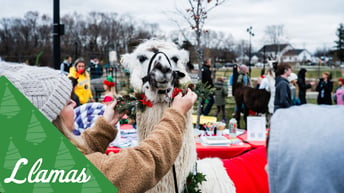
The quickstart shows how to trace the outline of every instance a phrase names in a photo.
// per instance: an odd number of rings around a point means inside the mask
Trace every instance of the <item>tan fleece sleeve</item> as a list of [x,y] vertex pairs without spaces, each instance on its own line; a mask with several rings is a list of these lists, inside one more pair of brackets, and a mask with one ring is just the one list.
[[137,146],[132,148],[126,148],[115,154],[111,153],[108,155],[100,153],[96,153],[88,154],[87,157],[114,185],[118,188],[120,193],[130,193],[145,192],[151,188],[168,172],[176,158],[182,146],[182,138],[185,128],[186,122],[186,118],[181,114],[175,110],[170,108],[165,111],[161,120],[148,137]]
[[87,129],[83,132],[81,136],[88,146],[89,149],[91,149],[91,152],[100,152],[104,153],[109,144],[113,141],[117,134],[117,129],[115,129],[102,118],[104,117],[98,117],[93,127]]

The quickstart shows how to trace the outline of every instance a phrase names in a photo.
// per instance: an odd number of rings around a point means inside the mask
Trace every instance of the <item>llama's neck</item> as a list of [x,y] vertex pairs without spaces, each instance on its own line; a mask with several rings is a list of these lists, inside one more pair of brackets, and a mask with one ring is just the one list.
[[[187,121],[185,127],[185,132],[183,138],[183,144],[178,156],[177,157],[174,164],[176,169],[179,192],[181,192],[186,182],[187,177],[194,167],[195,162],[197,157],[192,123],[191,110],[187,115]],[[164,112],[168,107],[168,103],[160,103],[158,104],[153,104],[153,107],[149,108],[147,106],[144,112],[137,112],[136,117],[138,132],[139,141],[141,141],[147,137],[154,127],[160,120]],[[171,169],[170,171],[155,187],[151,189],[148,193],[156,193],[161,192],[170,193],[174,192],[174,183],[173,177]]]
[[157,125],[161,118],[164,112],[168,107],[168,104],[161,103],[157,105],[156,104],[151,107],[152,108],[146,107],[144,112],[137,112],[136,116],[136,120],[137,124],[139,141],[141,141],[147,137],[154,127],[156,125]]

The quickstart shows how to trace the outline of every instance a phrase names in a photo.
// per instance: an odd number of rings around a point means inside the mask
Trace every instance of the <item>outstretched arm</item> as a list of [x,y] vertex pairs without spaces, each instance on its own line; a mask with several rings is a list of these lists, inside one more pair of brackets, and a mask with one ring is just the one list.
[[119,153],[107,155],[101,152],[97,152],[86,155],[86,156],[119,190],[119,192],[143,192],[151,188],[169,171],[181,148],[182,144],[182,137],[184,133],[186,122],[186,114],[192,107],[198,96],[189,89],[188,92],[184,97],[181,93],[175,97],[171,107],[165,111],[163,116],[159,123],[155,127],[148,137],[137,146],[132,148],[128,148],[122,149]]

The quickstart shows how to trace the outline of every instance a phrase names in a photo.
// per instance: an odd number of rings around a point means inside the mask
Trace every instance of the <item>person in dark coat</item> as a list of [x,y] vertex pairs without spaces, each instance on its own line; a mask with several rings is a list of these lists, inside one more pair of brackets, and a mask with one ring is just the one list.
[[331,77],[329,72],[323,72],[322,74],[322,78],[320,78],[319,82],[316,88],[316,91],[318,91],[317,103],[319,104],[323,104],[332,105],[332,102],[331,93],[333,89],[333,82],[332,82],[330,77]]
[[313,82],[309,83],[311,84],[306,84],[306,80],[305,79],[307,70],[305,68],[301,68],[299,72],[298,73],[298,77],[297,82],[299,89],[299,94],[300,104],[307,104],[306,95],[306,90],[312,87],[315,83]]
[[275,84],[276,88],[275,91],[274,110],[275,111],[278,109],[284,108],[288,108],[292,105],[291,94],[291,90],[290,90],[288,78],[292,71],[290,65],[286,63],[282,64],[281,64],[277,67],[276,74],[276,80]]
[[[211,68],[211,60],[209,57],[204,63],[202,69],[202,83],[210,86],[210,88],[212,88],[214,87],[213,80],[212,81],[210,66]],[[204,115],[208,115],[214,103],[214,97],[213,95],[209,95],[207,100],[203,100],[202,103],[202,114]],[[207,105],[206,102],[206,101],[208,101]]]
[[215,89],[215,103],[217,107],[217,110],[215,114],[215,116],[216,118],[221,111],[222,111],[222,122],[226,123],[225,105],[226,101],[225,101],[228,91],[228,90],[224,84],[224,78],[220,77],[219,77],[215,83],[214,85]]
[[68,75],[70,69],[73,65],[72,62],[72,58],[71,56],[67,56],[63,59],[65,60],[60,64],[60,72],[63,74]]
[[76,104],[74,108],[78,107],[79,105],[80,107],[80,102],[79,98],[75,93],[75,87],[78,83],[78,82],[77,78],[71,77],[67,77],[71,80],[73,88],[71,95],[71,98]]
[[90,75],[91,79],[101,78],[103,74],[103,68],[101,64],[100,65],[99,61],[97,57],[92,57],[90,61],[89,67]]

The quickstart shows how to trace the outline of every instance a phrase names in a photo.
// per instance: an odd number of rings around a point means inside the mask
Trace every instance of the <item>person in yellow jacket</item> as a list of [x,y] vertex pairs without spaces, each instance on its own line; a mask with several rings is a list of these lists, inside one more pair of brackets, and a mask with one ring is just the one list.
[[68,76],[77,79],[78,83],[75,88],[75,93],[79,98],[80,104],[84,104],[88,102],[93,101],[93,98],[91,90],[90,76],[86,70],[85,71],[86,67],[85,61],[81,58],[79,58],[74,62],[74,66],[70,68],[70,70]]

